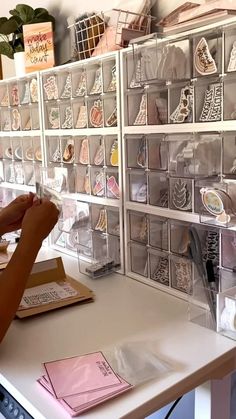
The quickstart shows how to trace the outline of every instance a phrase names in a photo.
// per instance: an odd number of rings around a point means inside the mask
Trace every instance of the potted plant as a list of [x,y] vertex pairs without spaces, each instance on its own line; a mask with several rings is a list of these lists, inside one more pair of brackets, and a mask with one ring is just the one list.
[[48,12],[45,8],[38,8],[34,9],[30,6],[25,4],[18,4],[14,9],[9,11],[11,18],[4,17],[0,17],[0,55],[6,55],[8,58],[13,59],[15,53],[24,52],[23,29],[23,25],[46,22],[52,22],[53,30],[55,26],[55,18],[51,15]]

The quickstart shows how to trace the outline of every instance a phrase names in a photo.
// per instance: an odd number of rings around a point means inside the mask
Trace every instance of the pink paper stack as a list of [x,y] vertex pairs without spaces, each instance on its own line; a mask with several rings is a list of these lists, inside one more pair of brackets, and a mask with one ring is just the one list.
[[132,388],[133,386],[116,374],[113,370],[101,352],[97,352],[88,354],[44,363],[46,373],[36,381],[52,395],[71,416],[77,416],[83,412],[97,405],[117,396],[122,393]]

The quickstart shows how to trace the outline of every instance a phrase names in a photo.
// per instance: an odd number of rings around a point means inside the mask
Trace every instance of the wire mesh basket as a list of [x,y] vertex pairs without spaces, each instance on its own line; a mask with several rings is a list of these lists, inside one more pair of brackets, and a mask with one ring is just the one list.
[[77,55],[77,59],[80,60],[109,51],[116,50],[122,48],[127,47],[131,39],[149,34],[151,30],[151,24],[154,18],[151,15],[147,14],[136,13],[119,9],[112,9],[111,11],[92,15],[84,18],[78,18],[75,22],[73,26],[75,32],[75,36]]
[[155,18],[148,14],[136,13],[124,10],[118,9],[112,9],[117,12],[116,35],[116,44],[122,47],[127,47],[132,39],[144,36],[150,33],[152,20]]

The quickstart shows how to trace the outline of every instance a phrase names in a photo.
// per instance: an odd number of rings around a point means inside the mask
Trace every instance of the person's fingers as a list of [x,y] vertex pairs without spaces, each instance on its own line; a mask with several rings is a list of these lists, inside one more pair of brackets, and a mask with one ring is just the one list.
[[31,206],[39,206],[41,203],[41,199],[40,199],[35,196],[33,201],[33,205]]

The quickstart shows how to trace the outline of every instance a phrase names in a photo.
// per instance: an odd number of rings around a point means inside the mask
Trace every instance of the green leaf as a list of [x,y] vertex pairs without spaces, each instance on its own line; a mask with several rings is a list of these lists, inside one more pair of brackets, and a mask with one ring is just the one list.
[[15,17],[12,17],[8,19],[7,20],[2,22],[2,25],[0,22],[0,33],[6,35],[8,35],[15,32],[17,30],[18,26],[18,24],[14,18]]
[[10,14],[13,16],[19,16],[19,12],[15,9],[13,9],[9,11],[9,15]]
[[44,8],[36,8],[34,11],[34,17],[37,17],[38,18],[42,15],[48,15],[48,11]]
[[15,45],[14,52],[20,52],[24,51],[24,47],[20,44],[16,46]]
[[9,43],[7,42],[0,42],[0,54],[2,55],[6,55],[8,58],[13,59],[14,50],[13,49]]
[[18,4],[15,9],[17,12],[22,21],[22,23],[26,24],[27,23],[32,20],[32,19],[34,15],[34,10],[31,6],[24,4]]
[[5,17],[0,17],[0,25],[1,25],[7,21],[8,19]]

